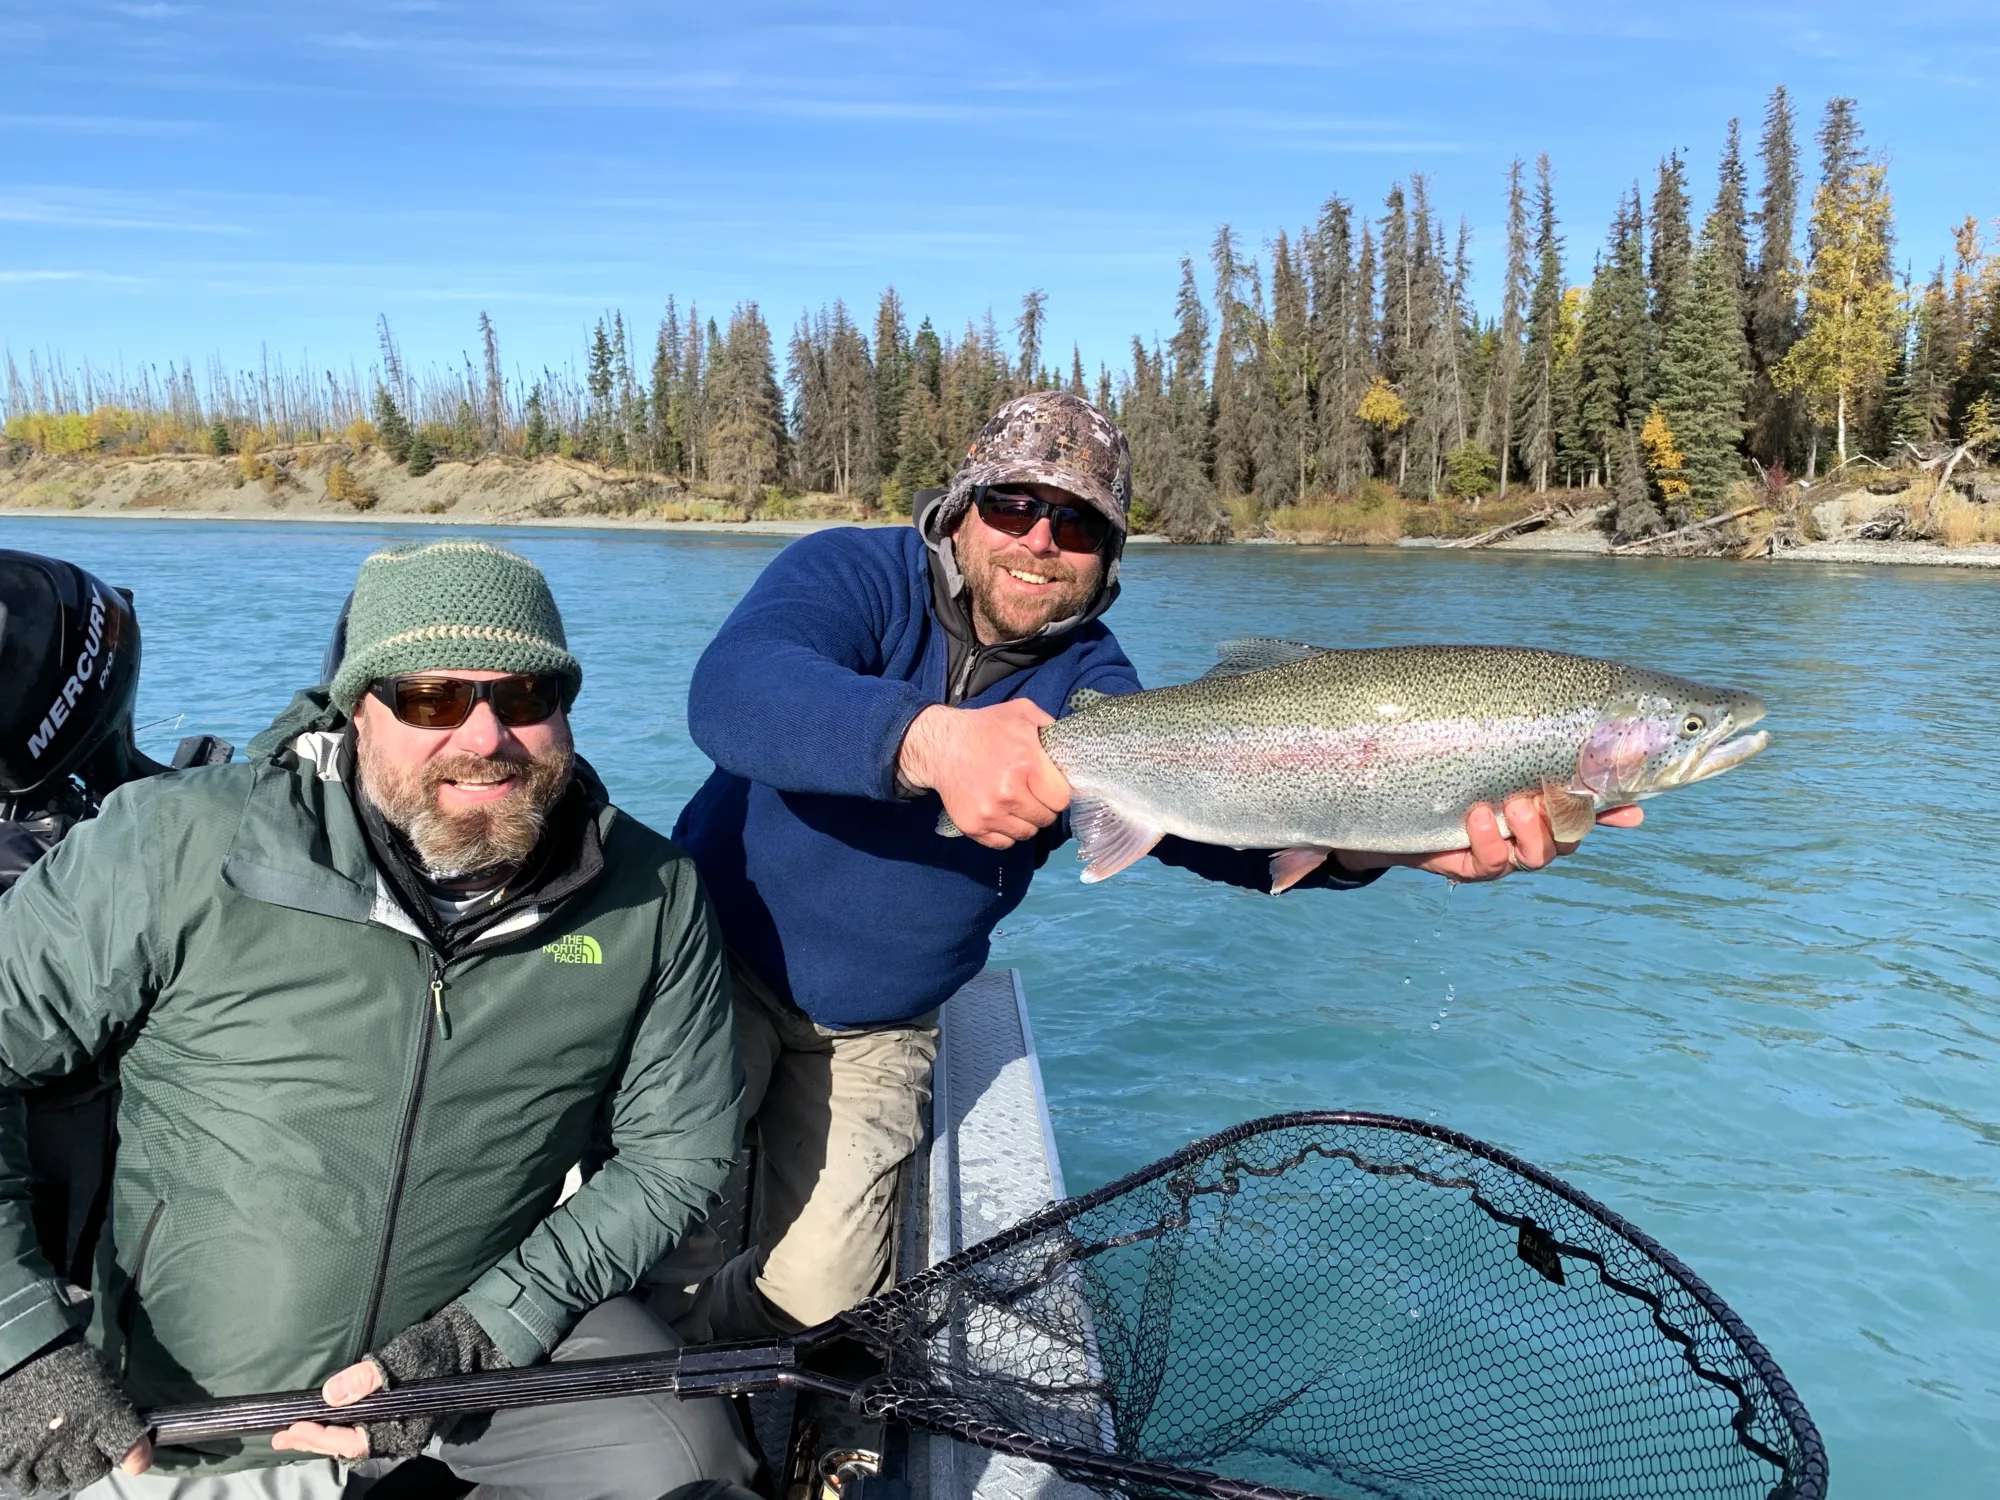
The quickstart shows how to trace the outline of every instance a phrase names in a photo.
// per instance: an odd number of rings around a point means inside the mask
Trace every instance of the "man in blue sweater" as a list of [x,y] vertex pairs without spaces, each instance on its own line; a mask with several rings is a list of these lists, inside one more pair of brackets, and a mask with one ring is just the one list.
[[[1041,749],[1038,734],[1080,689],[1129,694],[1141,683],[1101,616],[1115,600],[1129,501],[1129,457],[1124,434],[1081,397],[1045,391],[1007,403],[982,430],[949,490],[920,506],[914,529],[830,530],[796,541],[768,566],[698,662],[689,698],[690,733],[718,768],[683,811],[673,838],[696,859],[729,946],[747,1098],[763,1141],[757,1247],[727,1264],[707,1288],[706,1322],[713,1338],[750,1340],[814,1324],[887,1287],[896,1169],[917,1148],[937,1043],[936,1008],[985,965],[992,931],[1022,901],[1034,872],[1068,837],[1069,784]],[[1511,842],[1485,807],[1468,819],[1471,848],[1425,857],[1339,852],[1297,885],[1352,890],[1399,863],[1468,881],[1541,866],[1561,852],[1537,803],[1527,798],[1506,806]],[[1212,880],[1269,891],[1269,852],[1203,846],[1167,836],[1152,855]],[[940,802],[966,838],[938,836]]]

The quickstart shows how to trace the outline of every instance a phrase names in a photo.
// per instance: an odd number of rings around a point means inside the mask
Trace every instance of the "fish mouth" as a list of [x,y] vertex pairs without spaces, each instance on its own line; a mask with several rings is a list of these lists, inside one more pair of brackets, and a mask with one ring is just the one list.
[[1766,749],[1769,743],[1768,731],[1759,730],[1753,733],[1719,741],[1704,752],[1691,768],[1682,784],[1689,785],[1717,776],[1753,758]]

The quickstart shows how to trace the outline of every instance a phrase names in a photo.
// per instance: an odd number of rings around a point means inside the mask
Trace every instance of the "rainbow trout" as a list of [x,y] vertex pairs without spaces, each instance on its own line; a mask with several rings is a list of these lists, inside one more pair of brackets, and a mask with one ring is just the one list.
[[1067,716],[1041,730],[1042,744],[1074,788],[1070,814],[1087,883],[1103,880],[1141,858],[1166,834],[1237,848],[1273,848],[1273,890],[1281,892],[1319,866],[1334,848],[1416,854],[1466,847],[1466,812],[1522,792],[1540,794],[1559,840],[1581,839],[1599,812],[1717,776],[1763,751],[1768,735],[1739,733],[1765,716],[1758,696],[1597,659],[1523,648],[1431,646],[1330,650],[1265,638],[1224,642],[1217,668],[1191,683],[1125,695],[1078,693]]

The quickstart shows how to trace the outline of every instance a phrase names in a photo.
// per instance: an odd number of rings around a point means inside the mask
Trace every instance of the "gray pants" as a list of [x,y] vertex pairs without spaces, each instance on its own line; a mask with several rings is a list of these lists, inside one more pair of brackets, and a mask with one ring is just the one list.
[[[479,1500],[656,1500],[681,1486],[705,1480],[745,1483],[755,1467],[730,1405],[715,1397],[682,1402],[666,1394],[503,1411],[483,1423],[467,1418],[463,1442],[449,1437],[430,1451],[461,1478],[476,1482]],[[211,1476],[112,1475],[80,1492],[78,1500],[337,1500],[359,1496],[393,1464],[374,1461],[345,1466],[330,1458]],[[620,1297],[589,1312],[552,1355],[556,1361],[625,1356],[673,1350],[680,1341],[631,1298]]]

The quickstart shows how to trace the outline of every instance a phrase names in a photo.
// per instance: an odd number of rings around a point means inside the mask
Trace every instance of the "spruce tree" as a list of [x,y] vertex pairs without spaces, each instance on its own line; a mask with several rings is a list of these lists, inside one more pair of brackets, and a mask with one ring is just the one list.
[[478,418],[469,400],[462,399],[458,404],[453,423],[450,448],[451,457],[460,460],[470,460],[478,457],[484,445],[484,438]]
[[907,382],[898,435],[898,464],[885,491],[895,509],[909,513],[916,491],[945,483],[948,472],[940,430],[941,420],[937,398],[926,379],[914,378]]
[[1513,464],[1514,430],[1517,399],[1522,372],[1524,323],[1530,288],[1530,272],[1527,206],[1521,159],[1516,158],[1509,167],[1506,224],[1506,269],[1501,316],[1491,366],[1481,427],[1482,438],[1497,454],[1499,495],[1505,497]]
[[682,334],[674,298],[670,295],[656,335],[651,377],[650,424],[648,447],[649,462],[655,470],[677,476],[681,467],[675,408],[682,346]]
[[1015,323],[1019,353],[1018,381],[1024,389],[1034,389],[1040,382],[1040,359],[1042,350],[1047,293],[1036,287],[1024,295],[1020,314]]
[[420,477],[432,471],[435,466],[435,456],[430,443],[421,428],[412,431],[407,451],[407,472],[414,477]]
[[1634,429],[1628,424],[1620,431],[1614,452],[1616,473],[1614,535],[1617,540],[1624,541],[1654,534],[1664,529],[1664,521],[1651,488]]
[[1623,401],[1617,313],[1619,303],[1613,261],[1607,256],[1599,257],[1583,307],[1574,360],[1574,430],[1570,437],[1573,446],[1590,455],[1590,466],[1596,481],[1609,487],[1615,473],[1614,444],[1623,424]]
[[1733,118],[1728,122],[1724,151],[1718,166],[1717,194],[1710,219],[1726,274],[1733,283],[1746,345],[1751,333],[1750,266],[1746,221],[1747,207],[1745,170],[1741,153],[1740,122]]
[[1757,214],[1758,250],[1749,288],[1750,351],[1753,371],[1750,400],[1751,450],[1768,466],[1793,463],[1800,453],[1798,402],[1777,388],[1771,376],[1799,335],[1796,217],[1801,176],[1794,133],[1794,118],[1788,94],[1781,85],[1769,97],[1760,149],[1762,180]]
[[396,462],[403,463],[408,461],[413,434],[412,430],[395,396],[385,384],[377,382],[373,405],[373,415],[379,446]]
[[612,345],[605,321],[601,318],[596,322],[588,351],[587,387],[588,399],[581,438],[579,456],[603,462],[608,458],[614,418],[612,398],[616,375]]
[[1365,477],[1367,464],[1366,435],[1354,411],[1366,389],[1367,351],[1356,342],[1357,296],[1351,207],[1337,196],[1323,203],[1311,245],[1311,321],[1316,371],[1313,398],[1317,448],[1314,466],[1320,488],[1340,493],[1353,492]]
[[484,388],[481,414],[482,442],[485,449],[496,452],[502,448],[506,433],[506,408],[504,380],[501,374],[496,331],[487,313],[482,310],[479,317],[484,365]]
[[906,388],[910,377],[910,341],[899,296],[892,285],[884,290],[876,315],[873,354],[876,372],[877,417],[876,454],[879,473],[885,478],[896,472],[899,458],[899,431]]
[[1538,494],[1547,491],[1558,438],[1555,423],[1555,378],[1563,291],[1562,244],[1558,234],[1549,158],[1545,152],[1537,160],[1536,193],[1536,257],[1538,270],[1530,300],[1519,418],[1522,460]]
[[[1227,533],[1227,521],[1202,470],[1175,429],[1174,407],[1202,377],[1198,358],[1185,380],[1169,367],[1174,361],[1156,348],[1149,353],[1135,336],[1132,348],[1132,373],[1124,387],[1121,412],[1131,448],[1134,512],[1147,528],[1178,542],[1209,542],[1222,539]],[[1178,398],[1173,388],[1177,381],[1183,382]]]
[[1362,418],[1362,404],[1382,381],[1379,359],[1379,327],[1375,289],[1377,265],[1371,226],[1364,217],[1355,261],[1350,302],[1353,319],[1351,341],[1358,368],[1353,378],[1360,391],[1349,410],[1365,434],[1362,478],[1370,477],[1386,459],[1381,427]]
[[208,444],[211,453],[216,456],[228,456],[235,451],[227,424],[223,418],[217,417],[211,425],[208,435]]
[[1282,230],[1273,246],[1271,323],[1266,341],[1266,379],[1272,394],[1273,438],[1268,466],[1271,472],[1260,477],[1267,503],[1290,503],[1303,499],[1313,487],[1316,440],[1311,399],[1318,375],[1310,316],[1309,272],[1305,263],[1303,243],[1295,247]]
[[1651,323],[1646,390],[1653,392],[1656,361],[1686,293],[1692,254],[1689,207],[1684,166],[1677,151],[1660,163],[1658,180],[1652,202],[1650,256],[1647,269],[1648,295]]
[[782,399],[775,375],[769,331],[755,302],[744,302],[734,311],[718,357],[709,398],[713,413],[707,438],[709,477],[735,491],[747,509],[756,506],[764,485],[773,482],[783,471],[788,454]]
[[555,451],[555,445],[548,425],[544,404],[542,382],[537,382],[530,390],[524,406],[523,455],[530,459]]
[[1721,209],[1707,221],[1679,310],[1666,334],[1658,385],[1658,404],[1684,457],[1683,469],[1698,516],[1716,513],[1742,470],[1740,446],[1744,430],[1743,403],[1748,373],[1748,357],[1736,295],[1735,269],[1730,260]]
[[1238,256],[1232,228],[1226,224],[1219,227],[1210,251],[1215,280],[1216,333],[1211,382],[1212,477],[1220,494],[1225,497],[1247,491],[1252,481],[1252,460],[1244,367],[1254,356],[1255,340],[1241,288],[1248,271]]

